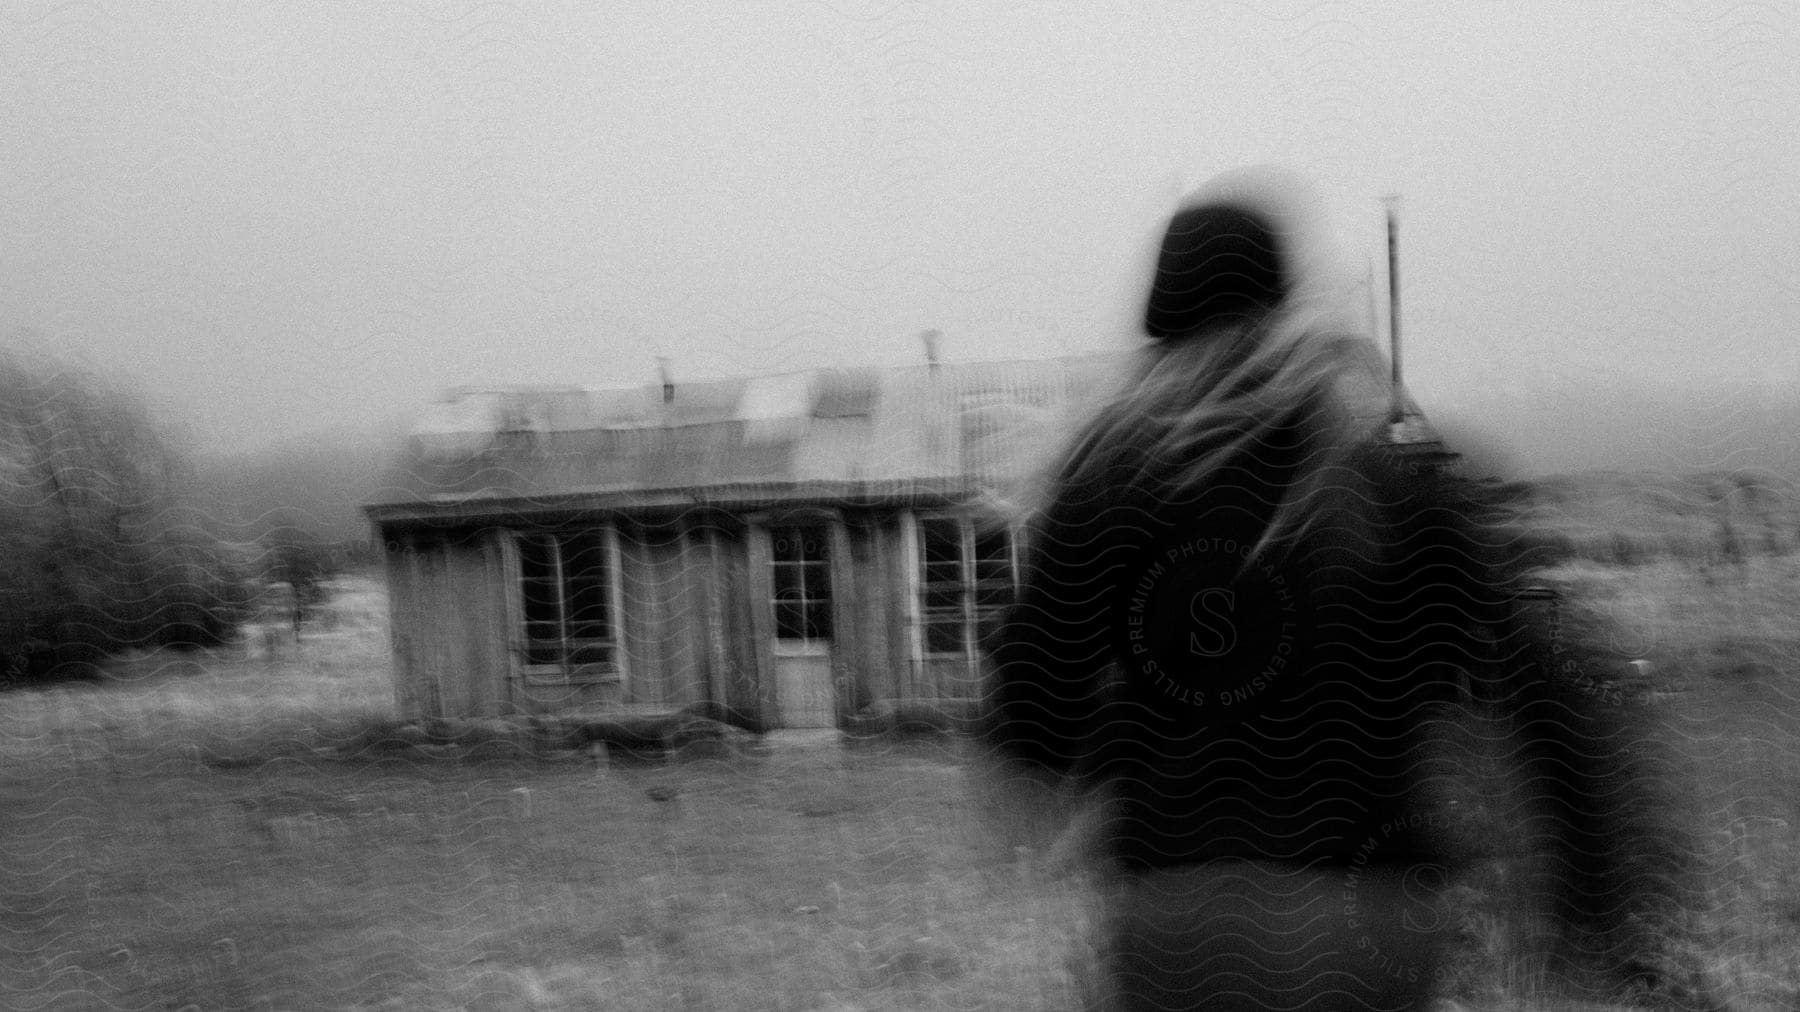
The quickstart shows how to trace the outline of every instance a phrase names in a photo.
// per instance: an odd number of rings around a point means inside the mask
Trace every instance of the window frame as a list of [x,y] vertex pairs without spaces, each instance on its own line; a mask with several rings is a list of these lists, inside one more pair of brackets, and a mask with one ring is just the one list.
[[[564,684],[625,684],[629,678],[624,630],[621,558],[617,529],[612,523],[592,526],[513,530],[508,541],[513,563],[509,592],[509,606],[515,638],[514,660],[522,676],[530,682]],[[550,584],[558,589],[554,601],[558,634],[555,639],[533,635],[533,626],[548,620],[534,617],[528,582],[546,578],[532,572],[527,560],[528,546],[550,547]],[[571,617],[578,595],[601,592],[605,637],[571,635],[571,625],[580,620]],[[597,538],[597,544],[585,547],[588,552],[597,551],[605,571],[600,580],[571,587],[570,556],[582,554],[583,547],[570,548],[581,538]],[[540,643],[554,644],[556,660],[533,660]],[[581,651],[603,650],[604,660],[586,661],[576,659]]]
[[[769,609],[771,644],[777,654],[787,656],[821,654],[830,651],[836,636],[835,591],[832,578],[833,540],[831,525],[826,521],[794,520],[766,524],[765,529],[768,542],[767,604]],[[785,635],[784,630],[793,624],[784,620],[784,610],[799,607],[800,636]],[[794,558],[783,558],[783,545],[792,540],[799,546]],[[806,544],[809,538],[817,542],[817,558],[809,558]],[[792,573],[793,579],[783,581],[783,573]],[[795,589],[798,596],[785,596]]]
[[[965,514],[933,512],[913,516],[910,589],[917,633],[914,642],[917,655],[924,659],[966,659],[979,655],[983,624],[996,620],[1018,590],[1018,539],[1014,530],[1004,523],[982,524]],[[997,556],[980,554],[978,550],[983,539],[994,536],[1004,539],[1005,601],[982,604],[983,592],[992,593],[1002,581],[982,574],[983,565],[992,566]],[[931,558],[933,527],[941,531],[944,525],[954,525],[956,556],[954,560]],[[931,604],[931,594],[943,594],[953,581],[932,578],[931,566],[955,566],[957,575],[954,581],[955,605]],[[960,648],[952,650],[934,649],[933,626],[954,622],[959,629]]]

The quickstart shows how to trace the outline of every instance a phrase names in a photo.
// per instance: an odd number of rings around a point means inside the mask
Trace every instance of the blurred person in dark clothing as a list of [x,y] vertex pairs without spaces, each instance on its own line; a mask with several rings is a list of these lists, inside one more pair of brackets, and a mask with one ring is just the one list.
[[1492,702],[1511,722],[1523,794],[1537,801],[1537,834],[1550,850],[1529,890],[1562,924],[1618,935],[1635,903],[1675,873],[1677,845],[1643,840],[1638,821],[1654,818],[1657,766],[1623,707],[1557,682],[1513,603],[1522,568],[1515,540],[1473,483],[1463,481],[1387,440],[1385,361],[1369,338],[1334,324],[1310,285],[1318,241],[1301,186],[1275,172],[1255,171],[1219,177],[1186,200],[1164,233],[1144,324],[1152,340],[1130,381],[1080,428],[1031,506],[1018,600],[990,645],[987,737],[1002,784],[1066,777],[1100,798],[1088,819],[1108,879],[1102,997],[1105,1008],[1423,1008],[1439,975],[1451,925],[1440,896],[1457,863],[1433,785],[1434,728],[1472,697]]

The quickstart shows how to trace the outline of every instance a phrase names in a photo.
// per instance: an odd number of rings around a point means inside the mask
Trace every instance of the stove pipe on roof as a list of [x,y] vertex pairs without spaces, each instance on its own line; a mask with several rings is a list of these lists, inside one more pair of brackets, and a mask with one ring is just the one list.
[[1400,197],[1393,195],[1386,198],[1386,220],[1389,276],[1390,316],[1389,320],[1391,355],[1391,397],[1390,422],[1397,424],[1404,420],[1405,408],[1403,389],[1399,289],[1397,259],[1397,208]]

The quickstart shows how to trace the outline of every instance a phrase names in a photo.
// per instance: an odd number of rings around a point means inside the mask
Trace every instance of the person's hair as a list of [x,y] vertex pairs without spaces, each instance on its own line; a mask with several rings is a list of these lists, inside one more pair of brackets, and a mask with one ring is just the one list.
[[1338,493],[1353,492],[1357,483],[1348,460],[1367,443],[1376,420],[1358,415],[1351,403],[1379,383],[1381,356],[1368,338],[1331,328],[1303,309],[1285,308],[1252,320],[1233,322],[1148,348],[1131,378],[1084,423],[1028,497],[1028,516],[1036,516],[1065,487],[1093,487],[1095,481],[1125,481],[1116,494],[1153,513],[1158,503],[1184,499],[1202,487],[1226,465],[1242,462],[1287,427],[1304,434],[1305,456],[1301,472],[1287,486],[1267,528],[1245,565],[1272,550],[1290,546],[1327,514]]

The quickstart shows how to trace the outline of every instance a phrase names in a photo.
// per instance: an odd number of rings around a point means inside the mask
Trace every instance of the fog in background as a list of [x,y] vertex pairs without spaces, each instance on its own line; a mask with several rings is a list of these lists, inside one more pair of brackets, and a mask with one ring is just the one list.
[[1800,13],[1776,4],[1488,5],[1478,12],[1376,2],[1052,4],[808,3],[674,5],[3,3],[0,15],[0,342],[47,349],[130,382],[203,454],[242,454],[333,433],[391,435],[445,387],[495,383],[647,384],[666,355],[677,380],[803,368],[921,361],[920,330],[938,329],[947,360],[1032,357],[1131,347],[1154,234],[1180,194],[1216,172],[1248,163],[1283,163],[1317,182],[1339,244],[1336,278],[1351,306],[1385,308],[1382,196],[1399,193],[1406,375],[1416,399],[1461,443],[1526,474],[1594,467],[1797,467],[1790,444],[1800,425],[1800,187]]

